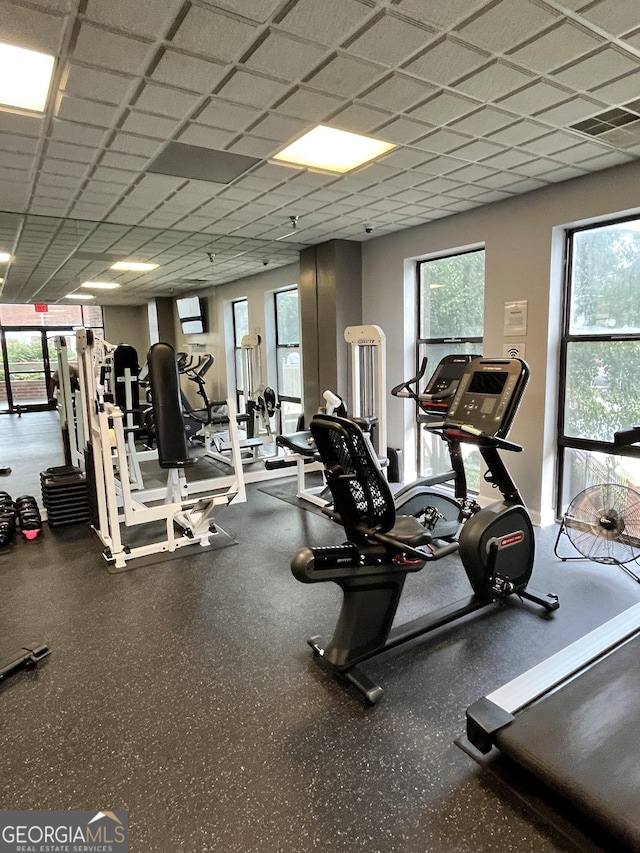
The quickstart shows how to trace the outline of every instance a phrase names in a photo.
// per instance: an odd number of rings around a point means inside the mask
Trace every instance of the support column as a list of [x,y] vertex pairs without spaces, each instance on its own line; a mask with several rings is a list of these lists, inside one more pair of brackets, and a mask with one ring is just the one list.
[[330,389],[346,400],[349,407],[353,404],[349,399],[348,346],[344,339],[344,329],[348,326],[362,324],[361,244],[353,241],[333,240],[301,251],[299,287],[303,361],[303,389],[305,404],[305,420],[307,424],[320,405],[323,391]]

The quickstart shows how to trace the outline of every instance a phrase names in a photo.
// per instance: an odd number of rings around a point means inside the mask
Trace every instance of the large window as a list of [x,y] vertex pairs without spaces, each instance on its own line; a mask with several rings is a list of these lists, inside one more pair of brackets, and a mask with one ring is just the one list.
[[[419,262],[417,267],[418,281],[418,318],[417,365],[425,355],[429,360],[422,387],[445,355],[461,353],[481,354],[484,319],[484,250],[481,249]],[[436,475],[451,469],[446,445],[440,438],[431,434],[421,426],[427,419],[425,415],[417,414],[418,426],[418,472],[420,476]],[[466,446],[464,450],[469,489],[478,490],[480,482],[480,460],[478,451]]]
[[101,306],[61,305],[50,305],[45,312],[36,312],[34,304],[2,304],[0,310],[0,412],[39,410],[49,408],[54,404],[50,401],[51,379],[57,367],[57,354],[54,338],[59,335],[64,335],[67,341],[68,357],[72,363],[76,361],[74,328],[80,326],[91,328],[97,336],[103,337],[103,321]]
[[236,393],[236,404],[239,412],[244,412],[246,407],[243,384],[243,371],[241,343],[244,336],[249,334],[248,307],[248,299],[240,299],[232,302],[233,333],[234,337],[234,355],[235,371]]
[[566,294],[562,343],[559,418],[559,482],[557,510],[559,517],[573,498],[586,487],[605,482],[615,482],[633,486],[640,483],[640,462],[632,457],[639,451],[631,449],[620,455],[613,447],[613,435],[616,430],[640,424],[640,396],[637,391],[640,360],[640,218],[569,231],[566,244],[567,270]]
[[295,431],[299,417],[302,413],[302,398],[301,391],[302,381],[298,289],[296,287],[274,293],[276,340],[277,375],[277,393],[281,404],[282,430],[286,433]]

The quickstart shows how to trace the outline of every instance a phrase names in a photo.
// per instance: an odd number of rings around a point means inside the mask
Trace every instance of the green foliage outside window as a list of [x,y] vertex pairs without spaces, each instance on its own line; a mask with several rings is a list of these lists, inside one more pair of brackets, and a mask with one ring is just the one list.
[[[564,410],[566,436],[610,442],[616,430],[640,423],[640,396],[637,391],[640,368],[640,340],[619,340],[616,336],[640,334],[640,222],[610,225],[573,234],[573,258],[569,326],[569,334],[576,339],[567,342],[566,387]],[[581,335],[597,336],[601,340],[579,340]]]
[[420,264],[421,297],[420,338],[456,338],[483,337],[484,305],[484,251],[474,251],[459,255],[427,261]]

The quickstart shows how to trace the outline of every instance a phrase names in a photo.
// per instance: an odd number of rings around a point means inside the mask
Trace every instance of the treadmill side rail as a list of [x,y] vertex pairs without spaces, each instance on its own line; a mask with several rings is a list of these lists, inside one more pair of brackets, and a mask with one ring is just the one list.
[[466,721],[467,736],[471,744],[478,749],[481,753],[486,754],[491,750],[495,732],[512,722],[515,717],[486,697],[482,697],[471,705],[466,712],[467,723]]

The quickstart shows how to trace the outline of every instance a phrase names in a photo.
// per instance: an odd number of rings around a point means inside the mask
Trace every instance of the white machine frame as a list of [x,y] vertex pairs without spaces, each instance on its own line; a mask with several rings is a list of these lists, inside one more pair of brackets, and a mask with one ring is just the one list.
[[[110,403],[100,403],[95,379],[94,346],[89,342],[86,329],[77,331],[79,371],[83,400],[83,417],[92,446],[97,504],[98,524],[93,528],[105,547],[103,555],[108,562],[113,562],[116,569],[124,569],[129,561],[154,554],[175,551],[180,548],[192,545],[208,546],[217,531],[212,529],[213,511],[217,506],[246,501],[246,493],[240,460],[234,401],[229,400],[230,433],[236,475],[188,483],[184,469],[169,469],[166,488],[141,490],[133,498],[129,474],[129,460],[122,409]],[[123,540],[123,526],[129,528],[159,521],[165,521],[165,538],[135,547]],[[182,535],[176,536],[174,524],[183,529]],[[203,497],[191,497],[206,491],[211,493]],[[105,344],[98,342],[96,348],[99,353]]]

